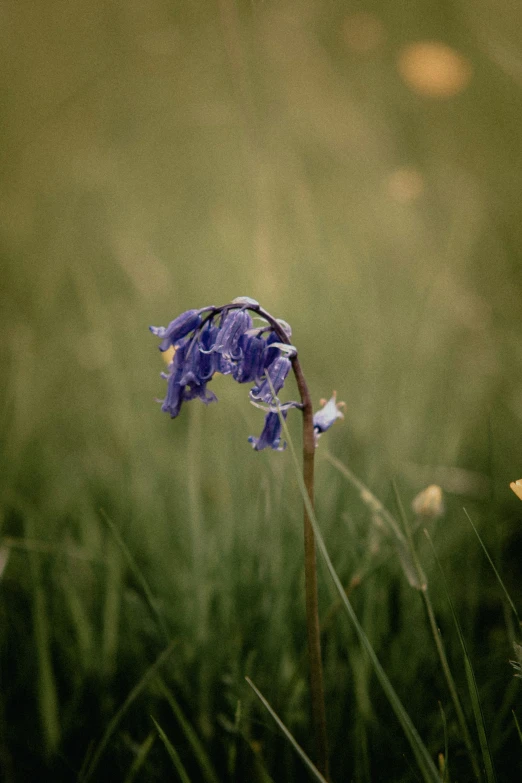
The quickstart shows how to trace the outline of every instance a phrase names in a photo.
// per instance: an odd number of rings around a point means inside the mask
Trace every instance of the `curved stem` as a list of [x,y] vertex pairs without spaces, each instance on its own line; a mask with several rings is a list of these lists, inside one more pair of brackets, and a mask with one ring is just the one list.
[[[305,505],[304,512],[305,587],[305,594],[308,650],[309,658],[312,713],[317,748],[317,767],[327,780],[329,778],[327,737],[319,620],[316,553],[315,538],[311,521]],[[312,508],[314,507],[314,476],[315,440],[313,424],[313,409],[311,397],[297,355],[291,359],[293,369],[302,403],[303,423],[303,476],[306,489]],[[268,321],[283,342],[290,344],[290,340],[279,323],[267,312],[260,308],[256,311]]]
[[[324,777],[329,781],[327,737],[319,620],[316,553],[315,538],[311,521],[305,505],[304,512],[305,587],[306,614],[312,712],[317,754],[317,767]],[[315,440],[313,424],[313,408],[310,394],[297,355],[290,358],[302,403],[303,423],[303,476],[306,489],[312,508],[314,507],[314,474]],[[225,309],[248,309],[263,317],[278,336],[282,343],[291,344],[290,339],[279,322],[258,304],[232,303],[223,307],[212,308],[207,319]]]

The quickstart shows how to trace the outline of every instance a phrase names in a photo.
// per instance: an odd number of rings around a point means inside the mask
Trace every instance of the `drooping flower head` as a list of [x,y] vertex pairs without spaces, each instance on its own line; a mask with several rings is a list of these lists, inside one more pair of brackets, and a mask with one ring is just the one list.
[[[239,383],[253,383],[249,394],[252,404],[266,411],[265,424],[259,439],[252,436],[248,439],[255,451],[269,447],[280,452],[287,446],[281,439],[282,422],[291,408],[303,408],[302,404],[294,401],[281,402],[278,396],[292,367],[292,360],[298,353],[290,341],[292,329],[284,320],[274,318],[260,307],[259,302],[247,297],[238,297],[229,304],[219,307],[212,306],[185,311],[166,327],[150,327],[151,332],[161,339],[160,351],[175,350],[167,372],[161,374],[167,381],[167,392],[161,408],[173,418],[179,415],[183,403],[197,397],[207,404],[217,400],[215,394],[207,388],[215,373],[230,375]],[[313,417],[316,437],[330,427],[334,420],[342,415],[336,406],[334,392],[334,415],[329,403]]]

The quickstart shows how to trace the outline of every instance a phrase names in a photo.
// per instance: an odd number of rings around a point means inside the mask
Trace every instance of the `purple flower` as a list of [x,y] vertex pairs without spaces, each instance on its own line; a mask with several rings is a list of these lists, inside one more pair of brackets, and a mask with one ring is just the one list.
[[152,333],[162,339],[159,348],[162,352],[166,351],[169,347],[177,345],[181,339],[187,335],[199,326],[201,322],[201,310],[188,310],[179,316],[166,327],[158,327],[150,326],[149,328]]
[[173,360],[169,366],[169,372],[167,376],[167,393],[162,405],[162,411],[169,413],[173,419],[179,414],[183,400],[183,387],[180,382],[184,372],[184,361],[186,349],[186,345],[180,345],[177,349],[174,355]]
[[[167,373],[161,373],[167,381],[167,392],[161,408],[174,418],[179,415],[183,402],[198,398],[206,404],[216,400],[216,396],[206,387],[216,373],[232,376],[236,382],[255,384],[250,391],[251,403],[265,410],[265,424],[260,437],[248,439],[257,451],[268,447],[282,451],[286,444],[281,445],[281,414],[285,419],[289,409],[303,406],[296,402],[280,402],[277,395],[283,387],[291,366],[291,359],[296,353],[296,348],[289,343],[291,328],[283,321],[277,321],[263,311],[257,301],[241,296],[225,306],[188,310],[179,316],[166,327],[150,327],[151,332],[161,338],[160,349],[164,352],[173,345],[175,352]],[[253,310],[263,325],[254,327],[249,310]]]
[[183,390],[183,400],[189,401],[198,397],[205,405],[218,400],[216,396],[213,392],[208,390],[206,383],[200,384],[195,384],[191,383]]
[[217,366],[217,356],[212,350],[218,330],[218,329],[209,325],[201,333],[190,342],[185,353],[184,372],[180,382],[183,386],[190,383],[198,385],[208,382],[212,378]]
[[240,357],[239,342],[243,334],[252,327],[252,319],[250,315],[246,310],[240,309],[235,309],[226,313],[215,342],[214,349],[227,359],[237,361]]
[[264,372],[265,364],[265,358],[268,350],[266,340],[261,337],[246,333],[241,336],[238,347],[241,353],[241,358],[234,369],[232,374],[235,380],[240,383],[255,382],[259,381]]
[[[275,412],[269,412],[266,416],[263,430],[259,438],[251,436],[248,439],[254,449],[258,451],[262,450],[268,447],[278,451],[283,451],[286,447],[286,443],[281,444],[281,422],[279,413]],[[281,411],[281,415],[286,419],[287,411]]]
[[277,394],[282,388],[291,367],[291,362],[287,357],[278,356],[268,367],[265,374],[265,379],[261,384],[254,386],[250,392],[250,396],[252,400],[270,403],[274,401],[274,394]]

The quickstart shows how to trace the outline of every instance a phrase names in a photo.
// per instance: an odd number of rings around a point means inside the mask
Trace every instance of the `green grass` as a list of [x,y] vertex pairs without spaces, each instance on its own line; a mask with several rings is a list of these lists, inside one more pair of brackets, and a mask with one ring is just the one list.
[[[299,781],[304,764],[244,679],[250,679],[313,763],[304,614],[301,493],[290,453],[254,453],[246,440],[262,428],[262,414],[248,403],[247,389],[221,377],[212,382],[220,402],[205,408],[196,401],[171,422],[153,401],[164,394],[163,362],[147,326],[166,323],[183,310],[247,294],[290,323],[315,404],[334,389],[347,404],[346,419],[323,436],[316,454],[316,516],[332,571],[320,565],[320,603],[332,780],[413,782],[432,774],[452,783],[475,779],[509,781],[522,772],[518,703],[520,683],[509,661],[520,638],[522,506],[508,485],[522,475],[521,237],[519,139],[522,116],[518,10],[490,5],[360,3],[356,9],[376,16],[376,47],[364,52],[349,43],[358,27],[351,6],[314,0],[301,10],[287,2],[149,3],[145,8],[79,0],[68,17],[56,2],[11,9],[4,48],[0,207],[2,274],[0,365],[0,553],[0,767],[7,783],[29,780],[164,781]],[[447,100],[415,94],[401,79],[396,64],[408,43],[439,38],[469,58],[474,74],[466,90]],[[432,482],[444,489],[446,512],[436,521],[424,520],[445,576],[452,607],[421,527],[400,525],[394,486],[409,520],[411,499]],[[292,440],[299,452],[299,413],[287,418]]]

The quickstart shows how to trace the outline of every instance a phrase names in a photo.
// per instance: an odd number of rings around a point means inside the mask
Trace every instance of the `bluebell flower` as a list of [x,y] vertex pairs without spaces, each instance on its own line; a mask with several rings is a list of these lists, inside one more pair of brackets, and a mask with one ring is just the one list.
[[162,411],[169,413],[173,419],[179,414],[183,400],[183,387],[180,382],[184,372],[184,362],[186,349],[186,345],[180,345],[175,352],[173,359],[169,367],[169,372],[167,376],[167,393],[162,405]]
[[321,434],[330,428],[338,418],[344,419],[344,415],[339,408],[346,406],[344,402],[336,403],[336,392],[334,391],[332,397],[327,402],[324,398],[320,402],[323,407],[314,414],[313,419],[313,423],[316,440],[317,441]]
[[240,309],[228,311],[225,315],[214,346],[214,350],[218,352],[227,359],[236,361],[240,358],[239,343],[240,339],[245,332],[252,327],[252,319],[250,315],[246,310]]
[[159,327],[149,326],[151,333],[163,339],[159,347],[160,351],[165,351],[172,346],[176,346],[182,338],[183,338],[199,326],[202,319],[201,314],[203,310],[188,310],[179,316],[166,327]]
[[[281,444],[281,431],[282,427],[280,417],[277,412],[269,412],[266,416],[263,430],[259,438],[251,436],[248,439],[254,449],[259,451],[269,447],[280,452],[286,448],[286,443]],[[281,411],[281,415],[286,419],[287,411]]]
[[208,389],[206,383],[198,384],[190,383],[183,389],[183,400],[188,401],[199,397],[204,404],[208,404],[217,400],[216,394]]
[[265,379],[261,384],[254,386],[250,392],[250,396],[252,400],[261,401],[267,403],[273,402],[274,398],[274,393],[277,394],[282,388],[291,367],[291,363],[289,359],[279,355],[267,368],[265,374]]
[[217,360],[217,354],[212,351],[219,331],[218,327],[213,327],[210,321],[208,325],[200,335],[197,345],[199,357],[198,376],[201,381],[207,381],[211,379],[216,370]]
[[209,321],[208,326],[202,330],[198,336],[193,338],[189,344],[185,354],[185,370],[181,380],[181,385],[186,385],[190,383],[200,385],[207,382],[212,378],[217,366],[217,356],[212,350],[217,335],[218,329],[211,326]]
[[255,382],[259,382],[265,370],[265,359],[268,351],[266,339],[255,335],[249,335],[248,332],[241,336],[238,346],[241,354],[241,361],[238,362],[232,373],[235,380],[240,383]]
[[[206,387],[216,373],[229,374],[238,382],[255,384],[249,392],[252,404],[263,409],[266,415],[264,428],[259,438],[249,438],[256,451],[268,447],[281,451],[286,446],[281,444],[281,425],[279,414],[286,418],[289,409],[303,407],[299,402],[280,402],[277,395],[283,387],[292,364],[290,359],[296,355],[296,349],[288,343],[291,333],[290,325],[280,320],[276,332],[273,319],[264,317],[263,310],[256,301],[246,297],[240,297],[224,307],[208,307],[197,310],[189,310],[179,316],[166,327],[150,327],[151,331],[161,339],[160,348],[163,352],[174,346],[174,356],[166,374],[161,374],[167,381],[167,392],[161,408],[174,418],[179,415],[183,402],[198,398],[206,404],[216,400],[216,396]],[[263,325],[254,328],[252,318],[248,310],[252,310]]]

